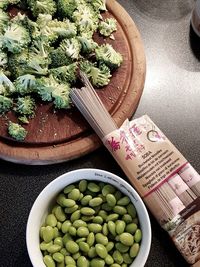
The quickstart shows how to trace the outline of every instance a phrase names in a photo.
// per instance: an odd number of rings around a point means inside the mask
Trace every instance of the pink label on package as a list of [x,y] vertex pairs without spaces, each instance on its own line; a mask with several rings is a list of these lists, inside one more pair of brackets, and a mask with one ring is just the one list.
[[168,181],[168,183],[169,183],[171,187],[178,196],[180,195],[187,190],[188,190],[189,187],[187,185],[182,179],[179,175],[175,174],[175,175],[171,177]]
[[189,187],[191,187],[199,182],[200,182],[200,176],[190,164],[187,164],[179,173],[179,174],[184,181],[186,182]]
[[177,216],[175,215],[179,214],[179,212],[183,210],[185,207],[181,201],[180,201],[179,197],[176,197],[172,199],[169,203],[173,209],[174,216]]

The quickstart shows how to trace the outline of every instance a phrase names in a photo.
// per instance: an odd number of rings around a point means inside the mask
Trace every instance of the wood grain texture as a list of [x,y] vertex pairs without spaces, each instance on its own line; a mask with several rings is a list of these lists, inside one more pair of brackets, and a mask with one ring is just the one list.
[[[46,104],[38,103],[36,114],[27,127],[28,133],[26,141],[22,143],[16,142],[10,139],[7,134],[5,123],[7,119],[2,117],[0,121],[0,158],[17,163],[30,164],[51,164],[65,161],[77,158],[96,149],[101,145],[100,141],[82,116],[74,106],[69,110],[55,111],[51,104]],[[118,22],[118,30],[114,35],[116,40],[106,39],[107,42],[113,45],[113,47],[123,55],[123,63],[121,67],[114,72],[110,84],[102,89],[97,89],[97,92],[102,101],[116,122],[119,127],[126,118],[130,118],[135,111],[142,93],[145,79],[146,68],[144,51],[140,35],[133,21],[124,9],[114,0],[109,0],[107,3],[108,11],[105,17],[114,17]],[[95,37],[99,44],[106,42],[102,37],[96,36]],[[11,111],[7,116],[14,121],[17,120]]]

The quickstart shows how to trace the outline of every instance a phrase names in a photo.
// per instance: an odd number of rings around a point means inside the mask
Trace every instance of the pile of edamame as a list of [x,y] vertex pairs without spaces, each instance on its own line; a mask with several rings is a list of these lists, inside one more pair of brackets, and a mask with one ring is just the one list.
[[53,208],[50,214],[48,214],[43,225],[40,230],[40,237],[41,239],[40,248],[43,254],[43,261],[47,267],[104,267],[108,266],[113,267],[126,267],[130,265],[139,252],[142,235],[135,207],[131,202],[129,197],[110,184],[106,184],[102,182],[82,180],[80,182],[69,185],[56,197],[56,204]]

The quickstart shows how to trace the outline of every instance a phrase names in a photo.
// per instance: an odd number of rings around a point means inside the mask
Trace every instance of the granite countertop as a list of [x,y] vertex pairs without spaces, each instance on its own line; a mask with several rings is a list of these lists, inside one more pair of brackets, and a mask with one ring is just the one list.
[[[200,39],[195,35],[190,26],[190,17],[195,1],[191,0],[151,0],[119,0],[120,4],[126,9],[136,24],[141,34],[144,45],[147,62],[147,71],[145,87],[139,106],[133,117],[138,117],[147,113],[183,154],[199,173],[200,171],[200,118],[200,107],[199,103],[200,97]],[[14,164],[0,160],[0,250],[0,267],[32,267],[27,253],[25,239],[26,224],[29,212],[36,197],[46,185],[56,177],[68,171],[81,168],[99,168],[110,171],[126,179],[120,168],[104,147],[102,147],[96,151],[76,160],[60,164],[47,166],[27,166]],[[152,244],[149,257],[145,267],[181,267],[188,266],[173,244],[169,237],[150,214],[152,227]]]

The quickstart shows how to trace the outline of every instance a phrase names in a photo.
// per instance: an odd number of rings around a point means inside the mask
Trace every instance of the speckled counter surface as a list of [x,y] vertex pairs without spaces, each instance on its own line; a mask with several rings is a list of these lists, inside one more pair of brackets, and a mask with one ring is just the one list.
[[[120,4],[124,6],[135,22],[142,36],[147,60],[147,71],[146,82],[143,95],[134,117],[138,117],[144,114],[148,114],[200,173],[200,84],[200,38],[196,37],[190,27],[190,16],[195,1],[183,0],[119,0]],[[103,147],[88,155],[70,162],[48,166],[30,166],[16,165],[8,162],[0,161],[0,267],[32,267],[27,253],[25,239],[26,223],[30,209],[36,197],[45,186],[56,177],[68,171],[80,168],[99,168],[110,171],[125,178],[123,173],[107,151]],[[151,216],[152,230],[153,239],[150,254],[145,267],[181,267],[188,266],[175,247],[168,236]]]

